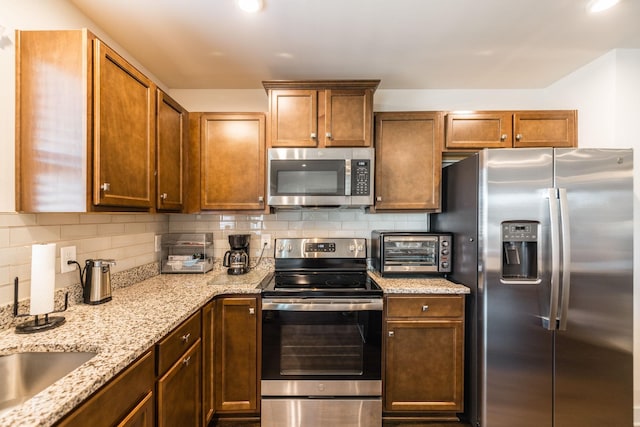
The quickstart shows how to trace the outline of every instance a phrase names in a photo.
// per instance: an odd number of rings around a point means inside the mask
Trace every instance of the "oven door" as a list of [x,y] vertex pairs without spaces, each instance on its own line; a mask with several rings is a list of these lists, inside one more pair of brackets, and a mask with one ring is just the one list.
[[318,380],[324,381],[343,380],[348,382],[355,380],[368,380],[381,381],[381,341],[382,319],[382,298],[345,299],[341,298],[328,299],[322,298],[265,298],[262,302],[262,382],[273,380],[281,381]]

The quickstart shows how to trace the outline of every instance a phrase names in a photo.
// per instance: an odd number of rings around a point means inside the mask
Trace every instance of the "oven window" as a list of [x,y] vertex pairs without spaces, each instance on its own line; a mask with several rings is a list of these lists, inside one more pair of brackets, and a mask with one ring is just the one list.
[[262,334],[263,342],[262,365],[263,379],[303,379],[308,378],[379,379],[381,363],[381,332],[382,326],[381,311],[364,311],[332,312],[263,310],[263,326]]
[[437,265],[437,241],[400,241],[385,241],[384,246],[384,252],[385,262],[390,265],[405,265],[409,264],[426,265]]
[[281,375],[343,375],[348,374],[361,375],[363,371],[363,358],[364,348],[363,337],[357,324],[331,325],[302,325],[283,325],[281,341],[280,370]]

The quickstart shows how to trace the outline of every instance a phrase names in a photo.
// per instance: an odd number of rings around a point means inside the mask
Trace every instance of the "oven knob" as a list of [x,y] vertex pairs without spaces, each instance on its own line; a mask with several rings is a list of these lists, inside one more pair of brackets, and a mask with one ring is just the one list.
[[356,246],[352,244],[349,247],[349,251],[352,252],[354,252],[356,250]]
[[449,267],[449,263],[447,262],[443,262],[442,261],[441,266],[444,269],[448,269]]
[[441,243],[442,246],[444,247],[448,247],[449,245],[449,241],[445,240],[444,239]]
[[447,255],[449,254],[449,250],[447,249],[442,249],[441,254],[443,255]]

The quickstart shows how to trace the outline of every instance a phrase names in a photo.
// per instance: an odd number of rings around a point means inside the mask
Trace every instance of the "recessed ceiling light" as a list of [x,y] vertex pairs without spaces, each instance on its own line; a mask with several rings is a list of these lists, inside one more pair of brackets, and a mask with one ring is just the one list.
[[238,7],[242,10],[246,12],[253,13],[257,12],[261,10],[263,6],[263,4],[262,0],[237,0]]
[[594,13],[600,12],[608,9],[616,5],[620,0],[593,0],[588,3],[587,8],[589,12]]

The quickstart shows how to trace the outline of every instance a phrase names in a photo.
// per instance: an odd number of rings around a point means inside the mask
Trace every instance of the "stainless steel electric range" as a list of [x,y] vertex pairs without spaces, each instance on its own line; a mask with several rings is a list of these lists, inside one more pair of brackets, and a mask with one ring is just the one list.
[[381,288],[366,273],[367,247],[365,239],[334,238],[303,238],[299,239],[277,239],[275,243],[275,275],[262,289],[262,336],[261,425],[282,427],[307,426],[381,426],[382,413],[381,348],[382,314],[383,302]]

